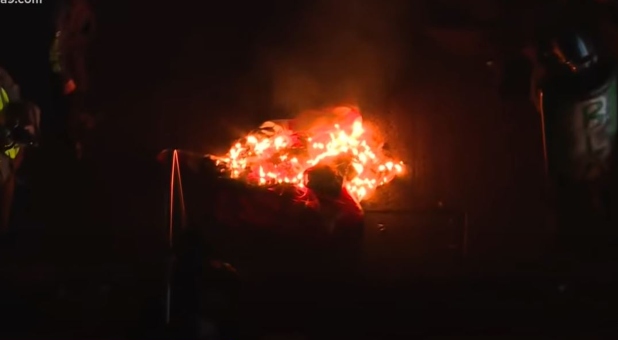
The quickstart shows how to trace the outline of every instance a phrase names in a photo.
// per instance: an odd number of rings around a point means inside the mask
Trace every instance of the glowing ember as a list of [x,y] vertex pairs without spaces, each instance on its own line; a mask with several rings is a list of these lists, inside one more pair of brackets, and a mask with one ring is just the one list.
[[358,201],[365,199],[379,186],[386,184],[404,171],[403,163],[395,161],[384,155],[381,146],[372,145],[371,135],[363,125],[362,118],[356,109],[339,107],[328,114],[336,119],[319,119],[320,122],[312,122],[310,127],[301,127],[295,131],[283,125],[294,125],[303,119],[264,123],[260,129],[235,143],[225,157],[212,157],[218,165],[223,167],[230,177],[244,180],[257,185],[274,185],[286,183],[304,188],[306,184],[306,170],[319,165],[332,167],[336,174],[343,178],[343,184],[352,196]]

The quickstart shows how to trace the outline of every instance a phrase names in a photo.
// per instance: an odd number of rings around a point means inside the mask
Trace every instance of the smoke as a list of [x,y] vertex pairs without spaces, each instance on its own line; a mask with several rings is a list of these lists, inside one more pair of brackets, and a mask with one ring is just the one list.
[[264,51],[263,59],[272,77],[273,103],[275,111],[292,115],[303,110],[338,104],[351,104],[363,107],[374,105],[382,100],[401,68],[405,38],[405,16],[407,6],[406,1],[354,0],[333,1],[329,0],[319,0],[304,10],[300,19],[292,26],[285,46]]

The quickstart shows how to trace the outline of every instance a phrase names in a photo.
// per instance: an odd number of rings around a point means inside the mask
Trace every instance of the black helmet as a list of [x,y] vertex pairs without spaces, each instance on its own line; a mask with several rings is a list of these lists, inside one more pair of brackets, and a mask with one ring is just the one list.
[[572,73],[579,73],[590,68],[598,62],[598,56],[596,48],[589,38],[580,33],[574,32],[570,32],[559,35],[547,40],[540,47],[541,58],[550,65]]

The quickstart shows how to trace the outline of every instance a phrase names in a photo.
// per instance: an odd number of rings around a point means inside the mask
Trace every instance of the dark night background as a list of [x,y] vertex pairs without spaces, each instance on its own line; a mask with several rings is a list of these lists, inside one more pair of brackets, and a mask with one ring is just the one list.
[[[378,194],[371,207],[386,209],[415,209],[440,201],[452,209],[467,213],[470,227],[467,264],[471,272],[500,281],[500,277],[529,270],[551,247],[552,228],[546,215],[539,117],[528,100],[527,88],[529,80],[525,62],[514,75],[505,75],[501,66],[516,63],[541,8],[533,1],[470,1],[463,5],[446,1],[306,1],[265,0],[248,2],[203,1],[197,2],[96,1],[97,35],[90,54],[92,86],[91,108],[102,119],[91,136],[91,152],[84,164],[75,165],[48,147],[42,151],[48,170],[40,181],[47,190],[36,197],[45,203],[35,211],[46,221],[42,236],[24,239],[19,247],[29,249],[11,261],[2,275],[24,275],[23,283],[54,276],[46,271],[61,271],[79,283],[89,270],[109,279],[128,282],[123,289],[135,292],[144,300],[160,288],[142,289],[139,282],[160,279],[157,269],[164,259],[164,184],[154,157],[164,148],[180,148],[203,152],[219,152],[243,132],[267,119],[291,116],[300,110],[341,103],[358,103],[368,119],[379,125],[394,153],[416,170],[408,177],[394,182]],[[48,49],[50,0],[41,5],[0,5],[0,62],[22,87],[23,96],[40,104],[46,116],[50,111]],[[114,313],[117,324],[130,324],[135,306]],[[388,231],[406,239],[405,226]],[[110,279],[112,270],[123,274]],[[72,316],[58,316],[58,320],[70,320]],[[63,264],[48,270],[49,263]]]

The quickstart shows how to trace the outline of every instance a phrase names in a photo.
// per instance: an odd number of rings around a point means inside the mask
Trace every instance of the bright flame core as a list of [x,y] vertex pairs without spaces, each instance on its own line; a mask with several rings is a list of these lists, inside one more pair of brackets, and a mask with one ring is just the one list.
[[[369,197],[376,188],[389,182],[404,171],[403,163],[391,159],[384,154],[381,146],[372,145],[370,134],[363,125],[362,118],[357,111],[349,110],[352,119],[346,119],[347,123],[343,122],[314,126],[306,132],[296,132],[268,122],[264,124],[262,129],[248,135],[234,144],[225,157],[210,157],[224,168],[231,178],[242,179],[252,184],[268,186],[287,183],[303,189],[306,185],[306,170],[318,165],[325,165],[333,168],[343,179],[343,184],[354,199],[359,202]],[[266,125],[270,129],[263,129]]]

